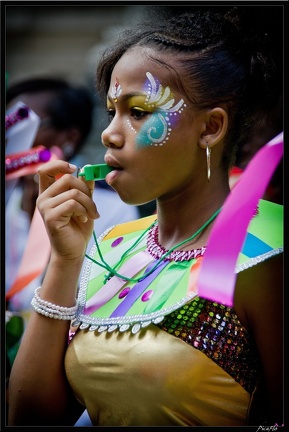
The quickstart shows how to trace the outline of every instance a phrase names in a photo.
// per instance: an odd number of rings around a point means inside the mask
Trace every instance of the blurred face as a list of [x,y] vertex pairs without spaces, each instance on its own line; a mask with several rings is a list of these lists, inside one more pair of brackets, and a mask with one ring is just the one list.
[[7,108],[9,108],[16,104],[19,100],[25,104],[40,117],[41,122],[33,144],[33,148],[40,145],[50,148],[53,146],[61,147],[67,140],[65,131],[60,131],[53,127],[46,108],[54,95],[48,91],[41,91],[43,92],[31,93],[27,93],[18,95],[15,99],[11,100]]
[[178,193],[193,182],[199,172],[200,156],[205,160],[204,155],[198,147],[198,138],[203,126],[201,113],[194,113],[192,109],[188,107],[185,97],[175,89],[170,71],[166,68],[150,59],[147,54],[154,54],[151,50],[143,48],[127,52],[116,65],[111,76],[110,88],[107,97],[107,107],[111,122],[102,134],[102,142],[107,148],[105,159],[106,163],[119,168],[110,173],[106,178],[107,183],[116,190],[124,201],[133,204],[141,204],[156,199],[170,199],[173,195]]

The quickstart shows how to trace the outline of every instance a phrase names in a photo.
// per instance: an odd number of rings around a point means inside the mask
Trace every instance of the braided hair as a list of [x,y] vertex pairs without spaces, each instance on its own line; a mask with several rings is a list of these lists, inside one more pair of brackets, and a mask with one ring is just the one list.
[[[222,167],[227,170],[234,163],[236,152],[247,140],[252,126],[258,117],[270,111],[276,104],[282,92],[280,84],[280,66],[273,54],[275,48],[269,38],[265,28],[258,32],[251,16],[252,10],[245,6],[234,7],[223,9],[219,7],[205,8],[192,8],[187,12],[172,13],[164,20],[157,13],[155,18],[140,24],[134,29],[126,30],[117,43],[105,52],[97,68],[97,87],[101,96],[106,97],[109,87],[112,70],[117,62],[127,50],[136,46],[149,47],[156,53],[154,57],[150,53],[150,59],[162,64],[174,73],[177,88],[183,92],[195,109],[210,109],[221,105],[228,113],[229,123],[222,160]],[[173,65],[170,58],[175,59]],[[254,21],[258,20],[255,14]]]

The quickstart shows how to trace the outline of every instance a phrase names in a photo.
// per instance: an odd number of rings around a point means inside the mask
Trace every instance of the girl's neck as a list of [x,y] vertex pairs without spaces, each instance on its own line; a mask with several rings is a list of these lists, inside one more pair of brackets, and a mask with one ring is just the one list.
[[[158,233],[159,231],[158,238],[159,242],[165,249],[169,249],[175,245],[188,238],[194,233],[198,231],[213,215],[218,209],[222,207],[229,192],[229,190],[221,194],[216,194],[209,198],[199,199],[195,202],[189,200],[173,205],[171,201],[170,203],[157,202]],[[206,246],[211,229],[213,225],[213,221],[190,242],[182,247],[182,250],[189,250],[193,248],[198,248]]]

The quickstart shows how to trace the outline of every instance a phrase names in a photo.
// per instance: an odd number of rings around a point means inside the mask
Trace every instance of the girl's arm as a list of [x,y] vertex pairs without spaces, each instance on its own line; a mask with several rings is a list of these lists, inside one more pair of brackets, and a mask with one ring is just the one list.
[[[8,426],[24,426],[73,425],[84,409],[76,400],[67,382],[64,367],[64,358],[67,346],[70,321],[50,318],[33,311],[30,318],[11,372],[9,387],[8,414]],[[76,168],[61,160],[45,164],[39,171],[40,194],[37,201],[38,208],[44,220],[51,243],[51,257],[43,283],[39,293],[40,298],[57,305],[68,307],[74,306],[79,276],[84,258],[87,243],[92,233],[94,221],[98,216],[95,205],[91,199],[93,187],[93,182],[86,182],[70,175]]]

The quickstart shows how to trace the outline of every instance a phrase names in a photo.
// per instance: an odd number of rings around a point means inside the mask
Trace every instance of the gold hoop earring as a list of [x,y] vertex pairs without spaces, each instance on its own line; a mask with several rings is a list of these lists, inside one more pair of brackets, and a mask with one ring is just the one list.
[[210,168],[210,160],[211,150],[208,145],[208,143],[206,143],[207,145],[206,150],[207,166],[207,179],[209,183],[210,181],[210,177],[211,173]]

